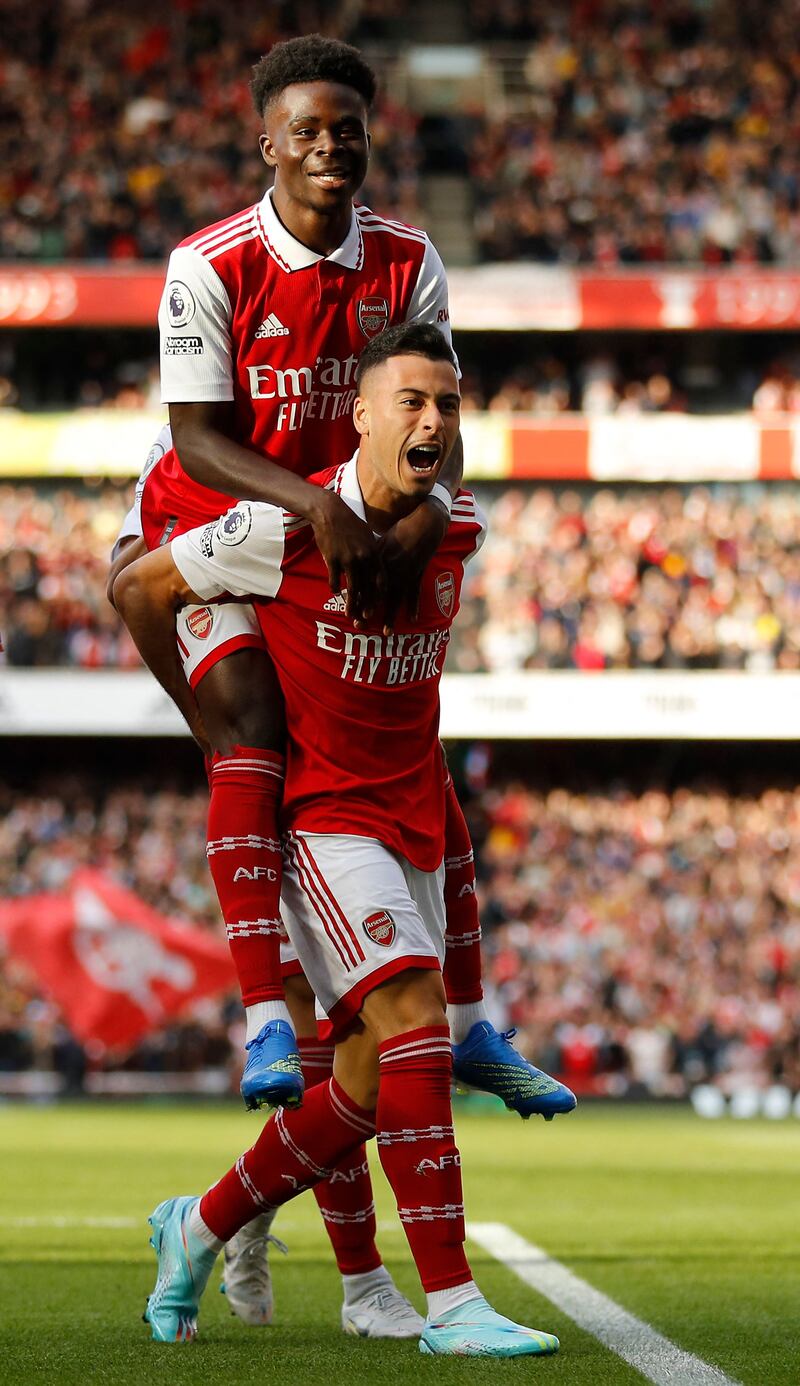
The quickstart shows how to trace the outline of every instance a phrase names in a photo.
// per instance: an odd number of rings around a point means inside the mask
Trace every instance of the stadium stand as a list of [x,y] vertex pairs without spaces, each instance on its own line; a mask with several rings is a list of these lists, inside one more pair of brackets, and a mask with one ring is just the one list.
[[[466,581],[464,609],[454,630],[448,668],[455,673],[502,672],[520,669],[800,669],[800,502],[795,488],[754,483],[748,488],[725,486],[554,489],[478,488],[489,519],[489,536]],[[128,668],[139,664],[135,648],[105,601],[108,555],[131,497],[130,485],[34,485],[0,485],[0,605],[8,664],[19,667]]]
[[[525,1049],[584,1093],[683,1096],[699,1082],[715,1081],[728,1093],[744,1080],[755,1086],[775,1080],[800,1089],[798,1030],[800,946],[796,917],[800,879],[800,791],[772,788],[745,795],[703,785],[638,792],[621,786],[609,791],[533,790],[523,782],[497,783],[473,797],[469,811],[475,837],[490,1005],[497,1022],[521,1027]],[[97,775],[53,775],[39,793],[0,792],[0,892],[9,899],[59,888],[80,865],[106,869],[151,905],[211,929],[220,928],[202,851],[207,793],[134,780],[114,787]],[[11,960],[0,985],[0,1073],[54,1067],[73,1085],[91,1068],[192,1071],[228,1061],[228,1032],[238,1044],[238,1010],[231,1002],[205,1003],[195,1016],[154,1036],[129,1055],[98,1052],[80,1055],[56,1008],[42,997],[28,968]]]
[[[480,258],[574,264],[797,264],[800,169],[793,136],[798,112],[798,80],[791,61],[794,5],[785,0],[769,8],[723,0],[702,8],[674,1],[657,7],[588,2],[568,7],[550,0],[537,4],[471,5],[465,32],[486,43],[496,97],[488,112],[473,89],[450,114],[410,110],[393,97],[385,98],[373,121],[373,167],[363,200],[405,220],[424,221],[419,177],[424,170],[470,175]],[[95,0],[76,9],[35,2],[8,12],[2,52],[5,76],[0,140],[3,168],[0,256],[43,261],[161,259],[189,227],[211,222],[259,196],[264,181],[247,87],[248,68],[275,39],[317,27],[381,49],[416,36],[410,4],[376,2],[362,7],[308,0],[300,6],[224,6],[216,0],[195,0],[169,13],[151,0],[122,16]]]

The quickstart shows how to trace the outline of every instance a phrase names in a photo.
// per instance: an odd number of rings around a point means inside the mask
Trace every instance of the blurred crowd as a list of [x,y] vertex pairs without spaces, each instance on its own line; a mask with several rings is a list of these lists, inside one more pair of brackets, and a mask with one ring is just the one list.
[[[769,789],[744,798],[707,786],[636,794],[620,787],[612,792],[533,791],[520,782],[480,792],[467,807],[476,843],[488,1003],[496,1023],[519,1026],[524,1050],[583,1091],[681,1096],[699,1083],[713,1081],[727,1091],[779,1082],[800,1091],[800,790]],[[220,927],[203,851],[207,792],[132,783],[111,790],[82,776],[54,778],[42,795],[16,796],[0,788],[0,894],[12,897],[59,888],[78,865],[99,865],[157,908],[214,929]],[[0,981],[0,1069],[9,1071],[69,1061],[69,1073],[81,1074],[81,1060],[55,1008],[40,995],[31,971],[8,959]],[[148,1040],[131,1056],[84,1054],[84,1064],[179,1071],[224,1061],[241,1046],[239,1007],[224,997],[184,1023]]]
[[797,13],[793,0],[781,0],[766,9],[756,0],[670,0],[658,5],[592,0],[568,6],[519,0],[496,4],[475,0],[471,8],[475,37],[509,43],[504,64],[517,85],[510,115],[482,114],[470,146],[470,166],[478,200],[477,231],[483,258],[606,265],[672,262],[797,264],[800,259],[800,160],[796,151],[800,118],[800,74],[795,37]]
[[675,669],[718,668],[759,670],[800,668],[800,507],[796,488],[753,486],[736,487],[630,487],[571,490],[506,488],[478,495],[489,516],[489,531],[481,552],[467,570],[460,617],[455,624],[448,668],[462,672],[505,672],[518,669]]
[[480,898],[486,941],[486,972],[503,1016],[522,1030],[524,1047],[574,1082],[611,1094],[638,1089],[660,1095],[681,1095],[698,1083],[712,1081],[730,1093],[741,1085],[763,1086],[775,1080],[800,1091],[800,792],[773,789],[745,798],[707,787],[633,794],[622,788],[613,793],[532,792],[521,783],[487,791],[475,807],[483,822]]
[[130,483],[121,488],[105,482],[44,487],[31,484],[0,484],[0,632],[9,664],[27,667],[66,665],[87,668],[109,666],[126,668],[140,663],[137,650],[105,597],[110,553],[133,495]]
[[[76,0],[55,6],[48,0],[30,0],[26,5],[4,6],[0,53],[0,258],[47,261],[161,259],[191,230],[214,222],[261,198],[269,179],[256,143],[261,124],[252,106],[249,85],[252,65],[279,39],[310,32],[342,33],[347,5],[329,0],[230,5],[221,0],[185,0],[172,7],[144,0],[131,7],[111,7],[103,0]],[[371,124],[373,158],[363,200],[407,221],[419,222],[415,119],[386,100],[379,102]]]
[[[482,259],[601,265],[672,262],[797,264],[800,257],[800,80],[793,0],[779,0],[767,9],[753,0],[668,0],[650,7],[635,0],[585,0],[566,6],[554,0],[473,0],[452,42],[485,42],[497,67],[501,96],[485,111],[474,91],[451,112],[409,110],[383,99],[372,121],[373,165],[363,199],[385,214],[424,223],[418,182],[421,169],[468,172],[474,193],[478,250]],[[215,221],[259,197],[266,181],[247,84],[251,65],[278,39],[316,29],[390,51],[414,41],[414,8],[401,0],[224,5],[223,0],[186,0],[169,10],[151,0],[114,12],[101,0],[74,0],[63,6],[34,0],[4,9],[0,111],[0,256],[17,259],[159,259],[191,229]],[[447,129],[445,169],[440,159],[444,125]]]
[[[504,672],[517,669],[708,668],[763,670],[800,668],[800,501],[795,487],[754,483],[740,486],[644,487],[477,487],[479,498],[490,520],[486,543],[467,571],[461,611],[453,631],[448,669],[459,672]],[[75,483],[58,485],[0,484],[0,629],[8,663],[15,666],[131,667],[140,663],[135,648],[108,604],[105,593],[109,554],[131,499],[131,485]]]

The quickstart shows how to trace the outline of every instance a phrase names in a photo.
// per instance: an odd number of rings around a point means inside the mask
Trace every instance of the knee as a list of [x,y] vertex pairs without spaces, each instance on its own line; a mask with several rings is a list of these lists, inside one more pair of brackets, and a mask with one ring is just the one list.
[[446,1000],[441,973],[436,969],[412,969],[378,987],[365,998],[362,1016],[365,1023],[378,1042],[395,1037],[412,1029],[447,1026]]

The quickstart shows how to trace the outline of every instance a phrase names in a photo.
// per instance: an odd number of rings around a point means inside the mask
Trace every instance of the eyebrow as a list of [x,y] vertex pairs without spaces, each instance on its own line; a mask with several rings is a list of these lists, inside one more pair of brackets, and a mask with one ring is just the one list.
[[[422,396],[426,396],[429,393],[424,389],[413,386],[399,387],[395,392],[396,395],[404,395],[409,393]],[[455,401],[460,403],[461,397],[459,393],[455,392],[447,392],[435,397],[438,402]]]

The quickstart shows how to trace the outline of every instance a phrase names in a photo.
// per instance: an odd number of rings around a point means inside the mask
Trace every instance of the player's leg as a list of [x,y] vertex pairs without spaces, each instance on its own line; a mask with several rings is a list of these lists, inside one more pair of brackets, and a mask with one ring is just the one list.
[[[349,1023],[356,1007],[379,1050],[379,1085],[376,1115],[379,1153],[429,1301],[429,1322],[438,1324],[440,1315],[451,1315],[440,1332],[428,1334],[433,1351],[472,1351],[476,1342],[490,1355],[552,1351],[558,1343],[548,1335],[533,1335],[495,1316],[476,1291],[464,1250],[464,1216],[459,1153],[455,1144],[451,1104],[452,1056],[441,967],[444,949],[443,871],[420,873],[371,838],[290,833],[288,840],[284,893],[284,918],[291,938],[296,937],[308,979],[335,1028]],[[350,1077],[343,1068],[348,1049],[337,1044],[334,1077],[353,1094]],[[468,1301],[479,1301],[469,1333],[451,1317]]]
[[264,1105],[292,1105],[302,1100],[303,1082],[295,1038],[285,1001],[280,966],[280,897],[282,873],[279,821],[284,775],[285,720],[282,693],[252,606],[230,603],[217,607],[189,607],[178,613],[176,625],[179,650],[214,753],[208,768],[210,792],[207,853],[245,1006],[247,1059],[240,1087],[248,1109]]
[[[159,1204],[149,1219],[153,1232],[151,1241],[158,1259],[158,1276],[144,1315],[157,1342],[186,1342],[195,1337],[199,1303],[219,1251],[259,1214],[269,1214],[302,1191],[315,1185],[374,1134],[374,1110],[359,1103],[333,1078],[311,1088],[302,1107],[291,1110],[281,1109],[267,1122],[253,1146],[240,1157],[226,1175],[202,1197],[170,1198]],[[363,1088],[369,1103],[374,1103],[375,1079],[371,1074],[366,1084],[351,1083],[360,1096]],[[373,1045],[371,1053],[372,1070],[376,1065]]]
[[[367,1337],[418,1337],[423,1322],[407,1299],[398,1291],[382,1260],[375,1242],[376,1227],[373,1194],[365,1146],[361,1145],[313,1189],[331,1242],[343,1284],[342,1324],[345,1331]],[[224,1246],[225,1267],[221,1286],[234,1312],[252,1327],[270,1323],[274,1311],[269,1259],[269,1245],[277,1242],[270,1230],[277,1209],[257,1217]],[[334,1042],[318,1039],[314,993],[287,948],[281,947],[286,998],[296,1035],[307,1090],[332,1077]]]
[[536,1113],[548,1119],[570,1112],[577,1105],[574,1093],[525,1059],[512,1045],[514,1031],[498,1032],[490,1021],[484,1005],[482,981],[481,931],[471,837],[442,749],[445,784],[445,871],[446,953],[443,972],[447,998],[447,1013],[453,1044],[454,1077],[461,1083],[499,1095],[508,1107],[526,1119]]

